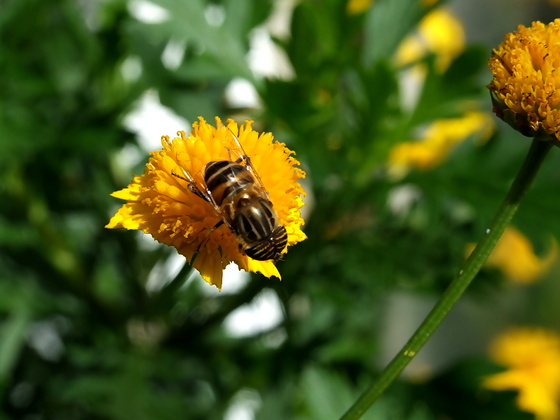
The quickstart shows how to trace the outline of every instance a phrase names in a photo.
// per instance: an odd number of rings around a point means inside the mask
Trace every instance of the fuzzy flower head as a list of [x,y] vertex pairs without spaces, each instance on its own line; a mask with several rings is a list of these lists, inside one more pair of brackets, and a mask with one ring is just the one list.
[[[127,201],[108,222],[107,228],[123,228],[144,231],[160,242],[175,247],[200,273],[207,282],[221,288],[223,270],[230,262],[234,262],[242,269],[281,278],[273,260],[259,261],[246,255],[238,234],[231,230],[232,222],[224,221],[224,214],[239,209],[243,202],[239,200],[233,204],[233,199],[237,194],[226,193],[226,188],[211,186],[226,198],[213,197],[205,181],[205,172],[210,162],[237,162],[245,153],[250,159],[250,164],[245,160],[238,163],[246,167],[251,166],[256,173],[255,182],[261,182],[264,190],[259,193],[267,195],[277,216],[277,223],[285,228],[287,235],[287,246],[293,245],[307,238],[302,231],[303,221],[300,214],[304,192],[298,180],[305,176],[305,172],[295,166],[299,164],[285,144],[274,141],[271,133],[259,133],[253,130],[249,121],[240,126],[230,118],[225,125],[216,117],[216,128],[200,117],[189,136],[182,131],[172,140],[167,136],[162,137],[162,150],[153,152],[143,175],[136,176],[127,188],[115,192],[111,195]],[[233,153],[237,146],[236,137],[243,149],[237,154]],[[266,211],[261,208],[255,211],[261,216]],[[246,231],[254,227],[242,226]],[[228,176],[238,174],[233,170]],[[227,209],[219,207],[231,204]]]
[[484,387],[494,390],[518,390],[517,403],[522,410],[535,414],[538,420],[560,420],[560,336],[555,332],[539,328],[520,327],[507,331],[495,339],[490,348],[490,355],[494,361],[508,369],[503,372],[488,376],[483,382]]
[[503,42],[494,50],[489,61],[489,67],[494,77],[489,86],[495,114],[521,133],[527,136],[549,137],[559,145],[560,117],[560,74],[557,70],[560,66],[560,18],[547,25],[534,21],[531,27],[519,26],[517,31],[506,35]]

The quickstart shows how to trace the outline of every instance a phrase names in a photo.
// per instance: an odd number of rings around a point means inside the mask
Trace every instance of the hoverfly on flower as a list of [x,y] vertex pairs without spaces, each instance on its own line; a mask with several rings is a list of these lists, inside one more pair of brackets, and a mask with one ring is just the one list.
[[271,133],[260,133],[253,130],[250,121],[240,125],[231,119],[224,125],[218,117],[214,127],[199,117],[190,134],[180,131],[174,139],[162,136],[163,149],[152,153],[143,175],[135,176],[128,187],[111,195],[127,201],[111,219],[106,227],[143,230],[159,242],[175,247],[201,274],[206,281],[221,288],[223,269],[232,261],[242,269],[280,278],[275,262],[286,253],[288,247],[307,238],[302,230],[303,222],[300,213],[305,193],[298,180],[305,177],[305,172],[298,167],[299,163],[285,144],[274,140]]
[[262,261],[271,260],[278,261],[287,245],[288,239],[286,228],[281,224],[270,200],[269,195],[251,161],[233,131],[230,135],[234,142],[230,145],[223,144],[229,155],[229,160],[212,161],[205,165],[203,176],[203,183],[197,183],[190,172],[182,168],[182,175],[171,173],[176,177],[187,182],[187,186],[190,191],[210,204],[221,220],[207,233],[208,235],[225,224],[238,239],[240,253],[244,254],[255,260]]

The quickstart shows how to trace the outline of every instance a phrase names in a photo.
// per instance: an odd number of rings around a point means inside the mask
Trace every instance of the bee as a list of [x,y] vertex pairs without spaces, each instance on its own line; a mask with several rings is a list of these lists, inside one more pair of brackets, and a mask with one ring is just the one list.
[[220,226],[225,225],[236,237],[239,243],[239,252],[251,258],[260,261],[272,260],[278,261],[281,257],[288,240],[286,228],[282,225],[259,175],[253,166],[250,157],[246,154],[237,137],[231,132],[234,143],[232,148],[226,147],[229,155],[229,160],[212,161],[205,165],[203,176],[203,183],[197,183],[192,174],[183,169],[182,175],[171,173],[176,177],[188,182],[188,189],[197,196],[211,205],[221,220],[208,232],[207,237]]

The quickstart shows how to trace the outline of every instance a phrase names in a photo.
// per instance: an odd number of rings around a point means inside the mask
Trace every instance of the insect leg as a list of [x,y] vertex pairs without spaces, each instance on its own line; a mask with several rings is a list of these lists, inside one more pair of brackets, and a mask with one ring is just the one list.
[[187,187],[188,187],[190,191],[199,197],[206,201],[211,202],[211,201],[205,192],[202,191],[191,176],[190,175],[185,173],[188,177],[185,177],[181,175],[176,174],[175,172],[171,172],[172,175],[188,183]]
[[196,249],[195,253],[193,255],[189,264],[193,264],[200,251],[200,250],[205,243],[209,240],[209,236],[217,229],[224,224],[224,220],[220,220],[209,230],[207,232],[205,236],[204,240],[202,240]]

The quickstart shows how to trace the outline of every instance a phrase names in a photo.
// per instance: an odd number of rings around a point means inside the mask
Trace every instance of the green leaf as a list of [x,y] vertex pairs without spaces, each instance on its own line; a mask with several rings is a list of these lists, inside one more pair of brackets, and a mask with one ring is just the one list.
[[[230,32],[231,24],[223,24],[216,26],[208,22],[205,13],[204,1],[198,0],[192,0],[180,2],[169,0],[154,0],[154,3],[159,5],[166,9],[169,14],[169,19],[159,24],[145,25],[146,30],[166,39],[186,40],[195,43],[205,50],[202,54],[207,54],[213,58],[218,66],[232,77],[241,77],[254,82],[254,78],[248,67],[246,60],[247,49],[245,40],[240,32],[234,33]],[[226,14],[225,19],[229,19]]]
[[381,59],[387,60],[393,57],[399,45],[403,40],[416,26],[421,19],[430,9],[423,6],[421,1],[413,0],[377,0],[373,5],[368,12],[364,28],[365,32],[364,37],[363,60],[366,66],[370,66]]
[[21,349],[25,341],[28,328],[31,322],[31,312],[28,307],[28,303],[23,299],[17,299],[13,304],[13,308],[8,317],[0,326],[0,395],[4,390],[8,377],[13,369],[19,358]]
[[338,418],[346,409],[353,399],[353,392],[348,383],[339,376],[326,370],[313,366],[309,366],[303,373],[301,381],[302,392],[310,415],[304,418],[311,420],[317,420],[333,418]]
[[481,76],[485,66],[486,51],[479,46],[469,46],[456,58],[444,73],[440,73],[435,67],[434,56],[429,56],[424,63],[428,65],[428,73],[414,111],[409,117],[408,126],[412,127],[438,119],[454,117],[464,112],[466,106],[470,106],[488,95],[481,80]]

